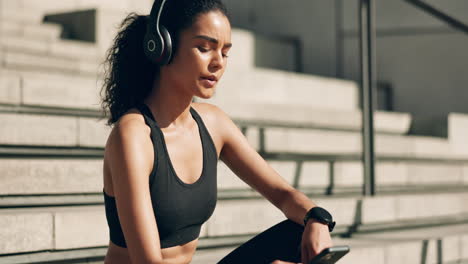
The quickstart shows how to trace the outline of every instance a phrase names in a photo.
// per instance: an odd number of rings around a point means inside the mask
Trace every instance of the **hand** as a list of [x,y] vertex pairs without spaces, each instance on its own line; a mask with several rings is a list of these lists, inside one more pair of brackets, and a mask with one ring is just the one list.
[[301,250],[301,257],[302,263],[306,264],[321,252],[325,249],[333,246],[328,226],[314,219],[310,219],[305,227],[302,235]]
[[[310,219],[305,227],[302,235],[301,248],[301,263],[297,263],[298,264],[306,264],[321,252],[325,249],[333,246],[328,226],[314,219]],[[275,260],[272,264],[296,264],[296,263],[288,262],[279,260]]]

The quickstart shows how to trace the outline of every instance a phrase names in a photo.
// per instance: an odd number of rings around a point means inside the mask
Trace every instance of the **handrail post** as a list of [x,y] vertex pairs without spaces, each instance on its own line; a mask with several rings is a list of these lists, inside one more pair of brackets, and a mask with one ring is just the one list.
[[374,20],[375,12],[374,8],[375,0],[360,0],[359,12],[360,26],[359,30],[360,34],[360,56],[361,78],[361,91],[362,113],[362,138],[364,170],[364,178],[363,195],[368,196],[375,196],[375,166],[374,143],[374,128],[373,123],[374,101],[374,92],[376,81],[376,68],[374,52],[375,52],[375,27]]

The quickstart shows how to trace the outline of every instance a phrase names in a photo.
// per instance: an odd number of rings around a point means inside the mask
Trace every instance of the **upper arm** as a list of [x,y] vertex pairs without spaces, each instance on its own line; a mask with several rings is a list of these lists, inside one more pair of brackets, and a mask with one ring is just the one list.
[[227,114],[219,108],[214,105],[214,110],[216,113],[216,118],[220,128],[223,141],[220,158],[237,176],[265,197],[277,207],[281,210],[281,202],[284,194],[294,189],[286,182],[262,157],[250,144],[240,130]]
[[112,184],[120,222],[132,263],[154,263],[162,260],[162,258],[159,235],[151,201],[149,186],[149,175],[151,171],[153,163],[148,152],[148,143],[151,147],[151,139],[145,131],[144,124],[135,120],[126,120],[125,124],[119,123],[111,135],[111,143],[106,151],[110,151],[109,165],[112,177]]

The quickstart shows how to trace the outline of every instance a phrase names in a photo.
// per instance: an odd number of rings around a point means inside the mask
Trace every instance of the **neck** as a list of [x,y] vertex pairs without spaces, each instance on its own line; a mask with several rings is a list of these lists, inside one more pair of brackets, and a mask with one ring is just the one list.
[[[162,78],[156,78],[153,83],[153,87],[151,92],[144,102],[150,109],[156,121],[161,129],[170,132],[170,131],[182,129],[190,127],[193,122],[190,111],[190,108],[193,97],[192,95],[185,92],[182,86],[177,86],[177,82],[171,82]],[[165,75],[160,75],[161,77]]]

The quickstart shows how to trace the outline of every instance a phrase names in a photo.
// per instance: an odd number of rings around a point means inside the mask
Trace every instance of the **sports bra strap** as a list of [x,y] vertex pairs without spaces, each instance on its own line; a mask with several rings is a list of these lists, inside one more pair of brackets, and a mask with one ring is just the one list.
[[[159,126],[152,113],[148,106],[144,103],[142,103],[136,106],[144,115],[143,115],[146,121],[152,123],[159,128]],[[147,118],[148,116],[149,118],[149,119]]]

